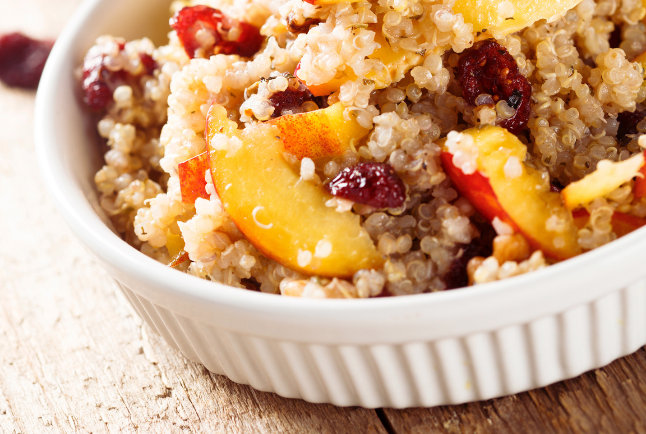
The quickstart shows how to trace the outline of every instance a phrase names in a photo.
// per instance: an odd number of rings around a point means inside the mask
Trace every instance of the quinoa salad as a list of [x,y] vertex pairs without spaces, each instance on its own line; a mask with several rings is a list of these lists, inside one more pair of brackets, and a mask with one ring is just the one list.
[[155,46],[149,38],[127,41],[116,36],[98,37],[77,72],[85,106],[98,119],[98,132],[106,144],[105,165],[94,175],[101,206],[126,242],[161,263],[198,277],[247,290],[312,298],[367,298],[433,292],[489,282],[533,271],[599,247],[646,224],[646,185],[644,159],[646,123],[646,53],[645,8],[641,0],[546,0],[540,3],[515,0],[236,0],[186,0],[172,3],[167,46]]

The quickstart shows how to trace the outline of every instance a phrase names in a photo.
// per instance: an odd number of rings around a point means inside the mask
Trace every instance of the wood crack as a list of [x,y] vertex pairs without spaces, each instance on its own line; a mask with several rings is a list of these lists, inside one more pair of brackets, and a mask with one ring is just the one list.
[[390,434],[396,434],[396,432],[390,421],[385,413],[383,408],[379,408],[374,410],[387,433]]
[[196,416],[200,422],[201,424],[201,419],[198,411],[190,396],[190,393],[188,388],[186,384],[182,378],[181,383],[181,384],[186,394],[188,400],[192,407],[194,411]]
[[130,424],[136,429],[140,428],[138,426],[133,419],[133,416],[129,405],[124,398],[120,392],[118,387],[116,387],[117,392],[121,401],[124,405],[125,408],[128,413],[128,418],[130,422]]

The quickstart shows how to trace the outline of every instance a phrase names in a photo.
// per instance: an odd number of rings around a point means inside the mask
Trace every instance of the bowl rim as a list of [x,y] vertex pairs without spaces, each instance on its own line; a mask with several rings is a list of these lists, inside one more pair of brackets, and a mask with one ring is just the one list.
[[[266,310],[287,314],[296,310],[301,318],[311,315],[338,319],[339,315],[367,314],[393,309],[402,313],[408,309],[432,308],[436,311],[446,305],[457,303],[477,303],[487,298],[492,299],[510,298],[525,307],[546,297],[562,297],[567,303],[555,303],[553,308],[563,310],[582,297],[563,297],[563,288],[557,288],[552,284],[564,275],[583,274],[590,281],[600,274],[596,267],[588,273],[586,266],[603,263],[605,258],[624,258],[630,252],[636,253],[638,246],[646,245],[646,228],[642,228],[622,238],[573,258],[530,273],[494,282],[453,290],[405,296],[373,298],[357,300],[337,299],[304,299],[241,290],[216,282],[204,280],[169,268],[137,251],[116,235],[99,219],[65,168],[61,155],[56,151],[62,146],[55,133],[54,117],[47,116],[56,105],[57,82],[70,72],[71,47],[74,40],[92,18],[96,20],[101,7],[110,0],[85,0],[73,15],[55,44],[45,68],[37,94],[35,114],[35,132],[36,149],[42,175],[58,209],[74,232],[92,252],[110,265],[111,270],[145,280],[168,296],[187,296],[194,301],[219,304],[257,312]],[[619,281],[628,284],[631,276],[618,276]],[[604,291],[590,291],[588,299]],[[573,287],[570,291],[575,292],[579,288]]]

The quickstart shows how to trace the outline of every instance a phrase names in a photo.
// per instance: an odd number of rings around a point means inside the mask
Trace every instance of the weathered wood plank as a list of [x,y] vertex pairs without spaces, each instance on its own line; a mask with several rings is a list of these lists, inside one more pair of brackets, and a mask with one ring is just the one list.
[[642,349],[636,353],[619,360],[604,368],[587,373],[579,377],[544,388],[513,396],[457,406],[447,406],[430,409],[383,410],[395,432],[459,434],[478,433],[513,434],[520,433],[533,434],[563,433],[586,434],[646,433],[646,350]]

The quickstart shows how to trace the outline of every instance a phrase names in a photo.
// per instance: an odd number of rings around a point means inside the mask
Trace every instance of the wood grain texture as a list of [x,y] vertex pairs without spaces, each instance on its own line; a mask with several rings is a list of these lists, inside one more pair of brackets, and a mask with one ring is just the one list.
[[606,367],[548,387],[516,395],[487,401],[456,406],[447,406],[430,409],[383,410],[394,432],[458,434],[475,433],[479,434],[490,433],[500,434],[533,433],[539,434],[558,433],[593,434],[646,433],[646,352],[643,348],[636,353],[621,359]]
[[[430,409],[370,410],[309,404],[303,401],[286,399],[236,384],[182,357],[154,334],[135,315],[116,284],[90,257],[69,231],[47,195],[38,173],[32,139],[34,93],[0,87],[0,282],[0,433],[289,433],[564,433],[646,433],[646,352],[642,350],[603,369],[542,389],[486,402]],[[24,0],[18,1],[0,0],[0,33],[17,29],[39,37],[55,37],[80,0]]]

